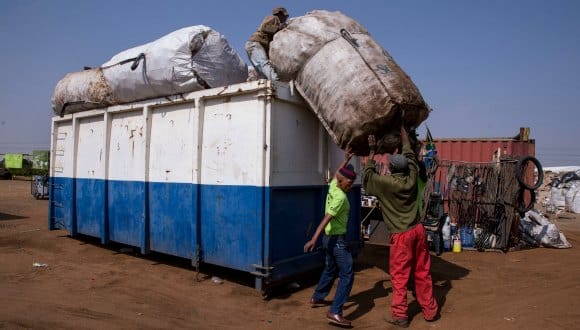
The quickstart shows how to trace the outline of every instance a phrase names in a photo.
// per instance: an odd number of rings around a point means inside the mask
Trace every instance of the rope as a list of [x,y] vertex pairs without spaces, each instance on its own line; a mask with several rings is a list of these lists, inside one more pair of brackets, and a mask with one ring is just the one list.
[[[377,73],[372,67],[366,60],[359,50],[360,45],[357,42],[346,29],[342,28],[340,31],[342,37],[353,47],[365,64],[369,69],[375,76],[383,88],[385,92],[389,99],[393,99],[389,93],[388,89],[382,80]],[[385,66],[378,67],[385,73],[388,73],[388,68]]]

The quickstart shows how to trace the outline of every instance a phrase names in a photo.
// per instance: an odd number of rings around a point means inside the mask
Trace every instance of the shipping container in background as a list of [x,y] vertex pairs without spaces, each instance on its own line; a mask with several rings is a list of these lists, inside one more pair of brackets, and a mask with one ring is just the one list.
[[[465,163],[483,163],[487,164],[502,159],[516,159],[528,156],[535,156],[535,140],[529,138],[531,129],[522,127],[517,135],[513,137],[481,138],[434,138],[433,141],[439,160],[440,165],[436,173],[435,178],[436,186],[444,192],[446,187],[445,182],[447,178],[447,169],[450,164]],[[377,170],[382,174],[388,173],[388,154],[375,155]],[[362,167],[366,161],[366,157],[361,157]],[[425,149],[421,152],[425,153]]]
[[[79,234],[100,238],[103,245],[111,241],[139,247],[143,254],[153,251],[191,259],[194,266],[206,263],[251,273],[256,277],[255,286],[259,290],[322,266],[324,261],[322,252],[303,254],[303,245],[311,237],[324,214],[324,200],[328,188],[326,182],[344,158],[344,152],[334,144],[314,114],[308,109],[303,100],[286,85],[260,80],[252,82],[193,92],[188,94],[137,102],[81,112],[53,118],[50,170],[51,181],[49,223],[50,229],[67,229],[72,237]],[[349,195],[351,206],[348,239],[357,245],[360,240],[360,185],[356,184]]]
[[522,158],[526,156],[535,156],[535,140],[530,138],[530,128],[522,127],[517,135],[513,137],[481,138],[436,138],[433,140],[440,164],[435,176],[436,190],[444,193],[447,189],[446,184],[449,165],[460,163],[470,163],[475,164],[479,163],[486,164],[498,161],[504,159],[515,159]]
[[[433,179],[433,191],[441,197],[445,214],[449,212],[448,177],[449,169],[453,165],[485,166],[501,160],[513,160],[529,156],[535,156],[535,140],[530,138],[530,129],[522,127],[517,135],[513,137],[483,138],[434,138],[433,140],[439,163]],[[388,245],[388,233],[383,223],[381,214],[375,204],[368,202],[369,197],[365,196],[363,190],[362,214],[363,226],[369,227],[368,242],[372,244]],[[388,174],[388,154],[375,155],[377,171],[382,174]],[[366,157],[361,157],[361,167],[366,163]],[[535,173],[528,172],[525,177],[535,176]],[[526,203],[530,203],[529,196],[526,196]],[[422,154],[427,153],[424,148]],[[528,182],[534,180],[529,178]]]

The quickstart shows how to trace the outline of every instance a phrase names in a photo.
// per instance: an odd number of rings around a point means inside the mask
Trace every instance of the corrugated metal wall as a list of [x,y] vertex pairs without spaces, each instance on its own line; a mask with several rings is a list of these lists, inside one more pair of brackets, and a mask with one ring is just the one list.
[[519,158],[525,156],[535,156],[535,140],[531,140],[523,141],[512,138],[505,138],[489,139],[483,138],[481,139],[435,139],[434,141],[439,158],[440,165],[436,174],[435,181],[439,186],[440,192],[445,192],[446,188],[447,174],[449,165],[460,163],[488,163],[497,158],[499,152],[499,158]]
[[494,154],[500,151],[502,156],[535,156],[535,140],[522,141],[504,138],[496,139],[436,139],[434,140],[440,160],[445,160],[467,162],[489,162],[493,160]]
[[[447,177],[447,173],[449,164],[458,163],[491,163],[499,151],[499,158],[519,158],[525,156],[535,156],[535,139],[529,139],[529,128],[520,128],[520,132],[517,137],[509,138],[436,138],[434,141],[439,159],[440,165],[436,175],[435,181],[440,188],[445,192]],[[375,160],[377,163],[377,171],[382,174],[388,173],[388,154],[375,155]],[[361,157],[363,167],[366,162],[366,157]]]

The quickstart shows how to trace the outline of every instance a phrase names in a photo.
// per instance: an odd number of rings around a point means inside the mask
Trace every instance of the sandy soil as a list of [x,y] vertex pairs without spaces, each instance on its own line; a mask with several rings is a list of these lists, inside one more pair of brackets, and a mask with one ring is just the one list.
[[[298,282],[300,288],[288,287],[277,290],[269,300],[263,300],[259,292],[253,289],[251,280],[242,274],[221,269],[202,268],[198,277],[188,260],[159,255],[140,256],[137,252],[121,252],[124,247],[116,245],[101,246],[97,240],[86,238],[69,238],[66,231],[47,231],[48,200],[34,200],[30,194],[29,181],[0,181],[0,328],[13,329],[230,329],[334,329],[325,320],[326,308],[311,309],[307,304],[318,274]],[[424,321],[411,295],[412,329],[577,329],[580,318],[580,216],[562,213],[551,218],[565,234],[573,248],[563,250],[540,248],[505,253],[465,251],[461,253],[447,253],[431,259],[436,296],[442,308],[442,319],[432,324]],[[352,320],[355,328],[368,329],[388,328],[383,319],[390,307],[391,284],[386,270],[386,247],[367,245],[356,261],[355,285],[345,309],[345,317]],[[221,284],[211,281],[214,275],[224,280]],[[33,263],[47,264],[45,267],[33,267]]]

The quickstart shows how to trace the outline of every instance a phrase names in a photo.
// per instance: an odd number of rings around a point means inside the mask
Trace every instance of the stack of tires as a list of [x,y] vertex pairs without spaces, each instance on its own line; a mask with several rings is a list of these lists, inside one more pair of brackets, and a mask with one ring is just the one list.
[[526,212],[531,210],[534,206],[536,199],[536,190],[542,185],[544,176],[543,169],[538,159],[532,156],[527,156],[522,158],[517,162],[516,169],[516,177],[520,187],[518,195],[518,200],[517,209],[520,214],[520,218],[524,216]]

